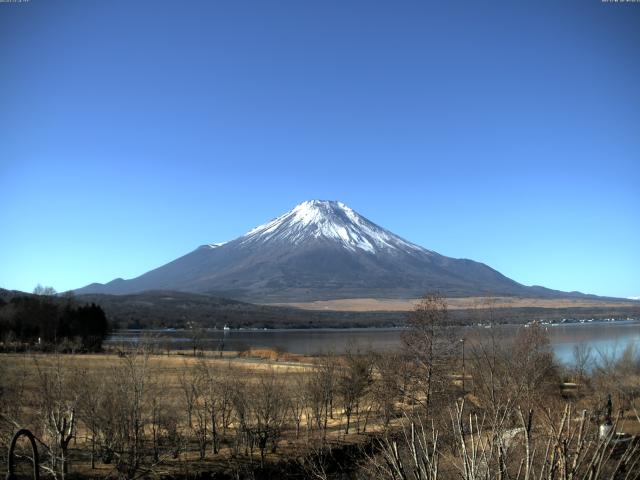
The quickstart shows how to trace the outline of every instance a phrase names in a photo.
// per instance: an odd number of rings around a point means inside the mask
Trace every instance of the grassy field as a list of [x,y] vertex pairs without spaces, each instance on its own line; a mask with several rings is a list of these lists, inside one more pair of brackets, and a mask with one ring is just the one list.
[[[640,309],[640,301],[619,301],[569,298],[551,299],[543,299],[512,297],[496,297],[492,298],[480,297],[466,297],[464,298],[446,298],[447,305],[450,310],[466,310],[475,309],[484,310],[489,309],[538,308],[555,309],[578,308],[635,307]],[[359,312],[386,311],[390,312],[399,311],[407,312],[413,310],[420,299],[387,299],[365,298],[345,299],[296,303],[280,303],[272,305],[293,307],[317,311],[338,311]]]

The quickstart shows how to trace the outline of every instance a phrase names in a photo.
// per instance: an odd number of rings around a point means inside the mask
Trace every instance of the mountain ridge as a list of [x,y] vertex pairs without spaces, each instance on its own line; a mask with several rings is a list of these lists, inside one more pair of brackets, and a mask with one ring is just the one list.
[[487,296],[578,297],[586,294],[557,291],[537,286],[527,287],[507,277],[485,264],[468,259],[450,258],[415,244],[377,225],[339,201],[311,200],[300,203],[291,210],[231,241],[203,245],[177,259],[130,280],[118,278],[104,284],[94,283],[79,289],[75,293],[129,294],[151,290],[173,290],[222,296],[253,302],[291,302],[363,297],[380,298],[415,298],[427,291],[438,291],[447,296]]

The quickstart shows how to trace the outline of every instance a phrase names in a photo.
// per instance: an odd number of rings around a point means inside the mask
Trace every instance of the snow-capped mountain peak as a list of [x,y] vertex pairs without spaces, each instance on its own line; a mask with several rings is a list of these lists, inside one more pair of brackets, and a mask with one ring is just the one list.
[[397,236],[368,220],[343,203],[338,201],[310,200],[301,203],[288,212],[267,223],[254,228],[240,239],[243,244],[269,241],[286,242],[297,245],[306,241],[321,240],[328,240],[337,242],[344,248],[351,251],[362,250],[371,253],[375,253],[381,250],[422,251],[426,250]]
[[582,294],[558,292],[538,287],[525,287],[484,264],[467,259],[450,258],[411,243],[370,221],[341,202],[313,200],[304,202],[269,222],[253,229],[246,234],[223,244],[208,243],[179,258],[130,280],[119,279],[105,284],[92,284],[76,291],[82,293],[126,294],[154,290],[175,290],[269,303],[366,298],[415,298],[427,292],[436,290],[451,296],[516,296],[549,298],[576,297]]

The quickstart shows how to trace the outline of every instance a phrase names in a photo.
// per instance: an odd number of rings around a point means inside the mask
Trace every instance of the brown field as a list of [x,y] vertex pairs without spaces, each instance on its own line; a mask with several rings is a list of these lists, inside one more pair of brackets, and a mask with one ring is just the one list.
[[[622,301],[600,300],[567,298],[561,299],[540,299],[516,297],[466,297],[462,298],[446,298],[448,309],[455,310],[499,308],[594,308],[617,307],[640,307],[640,302],[634,301]],[[272,305],[295,307],[310,310],[345,311],[356,312],[379,311],[411,311],[420,299],[387,299],[365,298],[354,298],[346,299],[293,303],[277,303]]]
[[[184,351],[110,351],[100,354],[0,353],[0,449],[5,451],[12,433],[21,426],[31,429],[42,444],[52,446],[51,455],[43,448],[43,458],[61,458],[51,420],[77,415],[68,454],[70,478],[316,478],[324,480],[361,477],[325,475],[322,464],[337,468],[337,458],[344,454],[352,470],[364,464],[371,480],[392,480],[375,468],[366,448],[387,448],[379,441],[391,437],[407,443],[404,429],[423,414],[443,438],[441,480],[458,479],[459,447],[468,441],[468,432],[456,437],[455,426],[466,420],[460,417],[452,424],[457,407],[463,404],[465,418],[475,415],[488,420],[474,440],[488,440],[496,433],[507,436],[519,428],[518,413],[535,410],[536,441],[541,456],[550,433],[565,415],[577,429],[583,409],[599,416],[588,418],[586,427],[593,439],[602,418],[602,405],[611,394],[615,411],[624,413],[614,430],[635,436],[640,432],[639,400],[640,360],[631,353],[616,363],[604,364],[591,375],[578,369],[565,370],[555,365],[546,348],[545,329],[525,327],[513,342],[502,342],[499,333],[481,331],[468,348],[465,360],[438,347],[439,354],[425,352],[417,343],[402,354],[353,351],[341,356],[313,357],[297,355],[274,349],[250,349],[242,352]],[[510,410],[514,422],[506,426],[490,412]],[[140,465],[130,472],[125,469],[132,448],[139,456]],[[119,467],[104,458],[110,450],[125,459]],[[430,406],[424,411],[426,377],[433,396]],[[517,470],[520,458],[514,449],[510,468]],[[575,430],[567,431],[567,439],[558,438],[557,442],[573,442]],[[96,445],[95,468],[91,466],[92,445]],[[137,438],[129,426],[139,423]],[[22,460],[21,471],[28,471],[28,463]]]
[[[212,455],[209,441],[204,459],[199,458],[197,442],[194,437],[198,432],[189,427],[185,411],[185,375],[188,382],[195,382],[197,374],[204,369],[221,383],[245,396],[263,395],[264,383],[274,378],[280,392],[270,391],[288,402],[301,393],[305,381],[317,369],[316,358],[269,349],[252,349],[241,352],[224,352],[223,357],[217,352],[200,351],[197,355],[180,351],[150,354],[131,351],[122,356],[115,351],[98,354],[0,354],[0,384],[8,385],[4,398],[19,406],[22,413],[18,416],[9,415],[10,424],[0,424],[0,448],[6,451],[9,434],[20,426],[32,429],[37,438],[50,439],[42,428],[41,396],[44,390],[43,378],[60,379],[64,384],[64,402],[75,402],[103,382],[109,387],[102,394],[109,396],[109,389],[117,385],[110,381],[131,359],[139,370],[130,372],[136,374],[144,372],[139,381],[147,392],[143,405],[145,423],[149,423],[149,410],[154,397],[161,398],[165,411],[177,413],[179,425],[184,437],[179,458],[175,459],[165,454],[161,468],[154,468],[151,476],[157,478],[167,474],[173,478],[205,471],[227,472],[238,469],[255,468],[259,463],[260,455],[256,445],[252,454],[247,456],[247,447],[243,445],[238,456],[236,449],[238,423],[236,419],[230,422],[226,435],[219,434],[220,448],[218,453]],[[273,465],[284,459],[313,454],[313,446],[322,435],[328,442],[354,445],[367,440],[361,433],[362,415],[353,418],[349,434],[345,433],[345,420],[336,400],[335,410],[326,421],[326,430],[322,432],[312,426],[311,412],[307,406],[301,416],[300,432],[296,432],[295,423],[291,418],[287,418],[281,432],[277,452],[269,450],[265,451],[265,460]],[[112,478],[117,476],[114,466],[98,461],[95,469],[91,469],[87,456],[90,446],[86,412],[77,424],[70,453],[72,472],[82,478]],[[370,434],[381,429],[380,422],[372,418],[365,427]],[[194,411],[207,411],[200,402],[209,394],[202,389]],[[147,444],[151,426],[147,424],[144,428]],[[4,409],[0,409],[0,420],[4,420]],[[29,468],[23,463],[20,470],[24,472]],[[273,411],[271,415],[289,414]]]

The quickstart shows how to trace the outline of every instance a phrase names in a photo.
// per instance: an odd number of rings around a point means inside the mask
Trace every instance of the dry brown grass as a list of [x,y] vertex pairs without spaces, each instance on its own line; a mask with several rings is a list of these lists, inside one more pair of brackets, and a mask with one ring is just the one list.
[[[516,297],[465,297],[463,298],[445,298],[448,308],[452,310],[469,309],[508,308],[569,308],[638,307],[638,302],[628,301],[616,301],[568,298],[554,299],[540,299]],[[365,298],[354,298],[346,299],[293,303],[279,303],[274,305],[295,307],[310,310],[345,311],[359,312],[374,311],[412,311],[419,299],[387,299]]]
[[[310,363],[290,360],[301,356],[282,355],[278,358],[251,358],[234,353],[230,356],[221,358],[217,356],[188,356],[181,354],[160,354],[148,356],[148,367],[154,378],[162,387],[165,394],[171,403],[179,410],[182,399],[181,378],[188,369],[202,363],[223,375],[231,373],[249,383],[257,382],[260,376],[274,372],[289,385],[295,385],[297,375],[303,374],[314,366]],[[71,355],[38,354],[34,355],[18,354],[0,354],[0,360],[4,365],[4,374],[9,378],[20,378],[24,380],[25,396],[28,398],[38,394],[38,368],[42,371],[53,370],[59,366],[67,372],[74,371],[95,378],[109,378],[115,368],[122,365],[122,359],[113,354],[93,354]]]
[[245,351],[239,352],[238,357],[243,358],[252,358],[264,360],[268,360],[274,362],[300,362],[305,360],[304,355],[290,353],[279,349],[269,348],[251,348]]
[[[308,372],[312,365],[313,358],[267,349],[256,349],[245,352],[226,352],[222,358],[216,352],[208,352],[195,356],[179,352],[149,354],[147,358],[149,373],[160,388],[168,403],[182,417],[181,430],[187,431],[184,415],[182,376],[193,367],[205,365],[219,376],[231,375],[247,384],[257,384],[263,376],[276,373],[286,390],[298,385],[298,378]],[[124,359],[114,352],[97,354],[0,354],[0,362],[3,366],[2,373],[10,381],[22,380],[24,385],[23,397],[30,403],[39,393],[39,372],[59,370],[79,373],[79,378],[109,378],[115,369],[122,366]],[[212,456],[208,450],[206,461],[199,460],[193,438],[189,440],[189,450],[181,453],[179,460],[167,459],[159,470],[172,475],[179,474],[183,467],[192,473],[196,471],[224,471],[228,466],[232,448],[233,437],[230,432],[226,442],[221,447],[219,454]],[[114,466],[98,462],[96,470],[91,470],[87,458],[89,432],[81,422],[77,427],[76,438],[71,449],[74,457],[72,464],[73,473],[84,478],[106,478],[115,475]],[[276,454],[267,453],[267,460],[278,461],[288,455],[305,451],[308,439],[303,435],[296,439],[290,424]],[[25,426],[37,432],[40,424],[37,412],[29,407]],[[336,420],[335,431],[328,435],[332,438],[339,434],[340,424]],[[247,462],[246,457],[236,461]],[[88,377],[82,376],[83,371]]]

